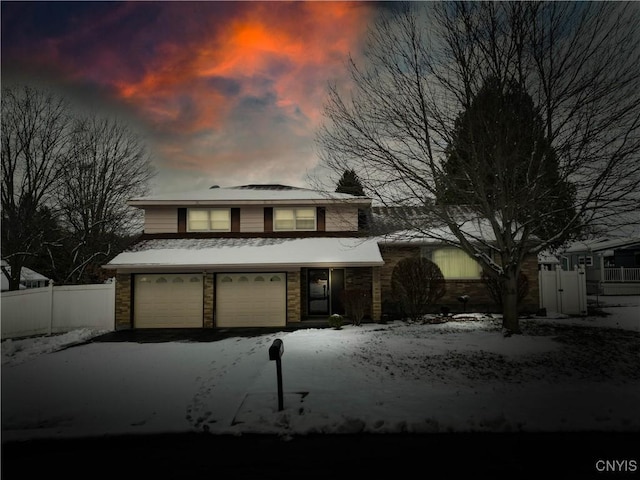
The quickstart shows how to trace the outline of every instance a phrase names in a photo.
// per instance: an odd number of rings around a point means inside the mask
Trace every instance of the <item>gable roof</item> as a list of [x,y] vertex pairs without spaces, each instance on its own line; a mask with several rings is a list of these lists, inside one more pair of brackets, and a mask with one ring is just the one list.
[[232,187],[219,187],[215,186],[205,190],[195,190],[183,192],[178,192],[144,197],[134,198],[129,201],[129,205],[140,207],[144,206],[181,205],[209,205],[248,204],[263,205],[267,203],[272,204],[316,204],[345,203],[361,205],[371,205],[371,199],[347,194],[315,190],[277,184],[252,184]]

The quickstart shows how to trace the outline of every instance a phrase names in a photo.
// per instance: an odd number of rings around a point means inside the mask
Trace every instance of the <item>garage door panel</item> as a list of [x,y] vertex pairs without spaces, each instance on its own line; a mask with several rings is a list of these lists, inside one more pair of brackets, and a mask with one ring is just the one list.
[[221,274],[217,275],[216,296],[216,326],[223,327],[286,326],[286,275],[282,273],[246,273],[244,274]]
[[135,280],[134,303],[134,327],[139,328],[181,328],[202,327],[203,317],[203,285],[202,276],[197,274],[155,274],[151,275],[136,275]]

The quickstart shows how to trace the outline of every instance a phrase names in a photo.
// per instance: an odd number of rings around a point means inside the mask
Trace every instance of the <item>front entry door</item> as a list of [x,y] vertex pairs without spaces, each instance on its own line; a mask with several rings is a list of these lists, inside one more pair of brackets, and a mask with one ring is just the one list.
[[308,289],[309,315],[329,315],[333,313],[344,314],[344,308],[342,302],[341,293],[344,289],[344,270],[340,269],[310,269],[308,272]]

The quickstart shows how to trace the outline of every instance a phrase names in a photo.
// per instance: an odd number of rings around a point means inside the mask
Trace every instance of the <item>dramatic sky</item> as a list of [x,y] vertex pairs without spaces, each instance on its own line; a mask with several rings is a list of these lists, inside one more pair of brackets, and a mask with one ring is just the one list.
[[376,13],[372,2],[251,2],[247,1],[153,2],[26,2],[2,1],[2,86],[28,82],[53,87],[81,107],[97,114],[110,114],[130,123],[145,140],[158,173],[152,185],[154,193],[253,183],[282,183],[307,187],[306,176],[319,164],[314,135],[322,117],[322,104],[326,97],[328,81],[345,82],[345,63],[350,53],[357,57],[364,41],[366,29]]

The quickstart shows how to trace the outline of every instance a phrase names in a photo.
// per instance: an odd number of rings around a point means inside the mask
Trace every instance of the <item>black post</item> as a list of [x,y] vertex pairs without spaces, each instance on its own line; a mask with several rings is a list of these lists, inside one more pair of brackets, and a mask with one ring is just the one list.
[[278,396],[278,410],[281,411],[283,410],[283,395],[282,376],[281,359],[280,357],[276,359],[277,380]]
[[269,359],[276,361],[277,378],[278,398],[278,407],[279,411],[283,411],[283,398],[282,377],[281,358],[284,351],[283,343],[281,339],[276,339],[270,347],[269,350]]

